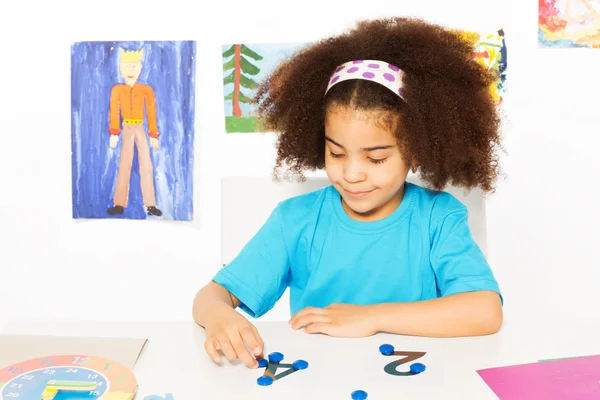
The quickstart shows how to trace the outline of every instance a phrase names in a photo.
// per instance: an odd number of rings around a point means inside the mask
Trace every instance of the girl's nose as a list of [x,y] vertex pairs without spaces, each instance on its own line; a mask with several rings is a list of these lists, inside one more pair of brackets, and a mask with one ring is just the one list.
[[363,181],[365,178],[367,176],[359,162],[349,160],[346,164],[344,168],[344,178],[346,181],[351,183]]

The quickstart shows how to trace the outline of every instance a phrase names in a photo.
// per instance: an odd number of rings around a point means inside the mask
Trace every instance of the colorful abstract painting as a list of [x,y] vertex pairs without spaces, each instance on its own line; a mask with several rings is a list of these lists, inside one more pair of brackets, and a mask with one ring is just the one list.
[[490,90],[495,101],[500,105],[503,100],[503,96],[506,90],[507,56],[507,49],[504,35],[504,31],[502,29],[492,34],[486,34],[475,32],[466,32],[467,37],[474,43],[476,49],[475,56],[475,60],[484,66],[495,71],[498,77],[496,81],[491,85]]
[[71,48],[72,201],[73,218],[110,218],[179,220],[188,221],[193,219],[193,190],[195,79],[195,58],[196,46],[194,41],[151,41],[101,42],[75,42]]
[[225,127],[226,133],[238,133],[259,132],[261,128],[257,124],[257,116],[255,106],[250,103],[250,99],[256,94],[256,89],[261,81],[278,66],[280,62],[292,55],[296,50],[305,45],[305,43],[257,43],[253,44],[230,44],[222,46],[223,68],[224,75],[223,79],[224,89]]
[[538,43],[540,47],[549,48],[600,48],[600,0],[539,0],[538,33]]

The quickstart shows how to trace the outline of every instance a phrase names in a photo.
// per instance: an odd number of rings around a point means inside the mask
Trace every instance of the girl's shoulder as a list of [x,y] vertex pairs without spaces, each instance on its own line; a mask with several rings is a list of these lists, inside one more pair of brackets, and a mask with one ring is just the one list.
[[406,182],[407,186],[410,186],[413,193],[416,206],[420,213],[434,223],[441,218],[450,213],[457,212],[467,212],[467,206],[458,197],[448,191],[431,189],[416,183]]
[[300,214],[309,213],[318,210],[325,201],[331,190],[335,190],[331,184],[320,188],[311,190],[307,192],[292,196],[280,202],[278,206],[282,212],[287,215],[290,214]]

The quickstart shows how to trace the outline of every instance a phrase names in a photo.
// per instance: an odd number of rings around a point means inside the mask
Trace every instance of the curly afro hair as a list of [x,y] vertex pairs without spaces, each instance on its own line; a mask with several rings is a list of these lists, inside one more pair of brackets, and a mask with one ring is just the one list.
[[[416,163],[423,181],[439,191],[449,184],[469,189],[479,186],[484,192],[493,192],[499,170],[495,149],[500,144],[498,106],[488,89],[497,79],[497,75],[474,60],[474,44],[462,32],[435,25],[416,18],[387,18],[360,22],[353,28],[342,34],[324,39],[298,50],[261,83],[254,100],[258,105],[261,127],[278,134],[275,176],[284,164],[290,172],[304,179],[303,171],[323,169],[325,165],[324,123],[327,111],[333,105],[368,111],[380,111],[385,115],[397,116],[400,123],[388,124],[396,136],[404,159]],[[348,80],[337,83],[325,94],[329,80],[338,66],[349,60],[370,59],[385,61],[402,69],[405,74],[403,80],[406,102],[387,88],[377,83],[364,80]]]

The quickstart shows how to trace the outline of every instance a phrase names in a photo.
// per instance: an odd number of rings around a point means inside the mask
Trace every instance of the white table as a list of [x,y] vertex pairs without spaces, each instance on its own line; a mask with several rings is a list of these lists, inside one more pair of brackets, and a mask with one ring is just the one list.
[[[10,333],[85,336],[136,337],[148,338],[149,342],[134,370],[140,387],[136,399],[157,399],[190,400],[239,398],[264,400],[349,399],[352,391],[362,389],[368,393],[368,399],[471,399],[484,400],[497,398],[475,371],[483,368],[520,363],[534,362],[540,359],[600,353],[600,319],[580,321],[541,315],[533,315],[519,320],[506,320],[501,332],[493,336],[449,339],[420,338],[382,334],[360,339],[335,338],[319,335],[308,335],[300,331],[292,331],[285,322],[255,322],[265,341],[265,355],[276,350],[284,354],[284,364],[300,359],[310,362],[308,369],[299,371],[267,386],[259,386],[256,381],[264,371],[249,369],[239,362],[232,364],[224,358],[223,366],[216,366],[203,351],[204,330],[192,322],[60,322],[56,323],[25,321],[7,323],[2,333]],[[437,362],[428,364],[426,373],[439,374],[439,385],[419,385],[405,380],[413,378],[393,377],[384,373],[382,367],[390,361],[377,351],[382,343],[391,343],[399,350],[428,350]]]

